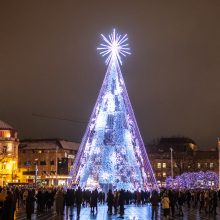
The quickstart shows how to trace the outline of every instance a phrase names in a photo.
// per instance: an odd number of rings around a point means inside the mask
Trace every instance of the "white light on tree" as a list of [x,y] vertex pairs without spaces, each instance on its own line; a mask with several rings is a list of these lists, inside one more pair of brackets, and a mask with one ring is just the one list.
[[130,48],[129,48],[127,43],[125,43],[128,39],[126,33],[123,37],[117,33],[116,32],[114,28],[113,31],[108,37],[109,38],[105,37],[102,33],[101,35],[105,43],[102,43],[100,46],[102,47],[96,48],[102,52],[99,53],[103,56],[107,56],[106,62],[107,66],[112,59],[116,59],[118,60],[120,64],[122,64],[121,55],[125,56],[132,53],[130,53]]

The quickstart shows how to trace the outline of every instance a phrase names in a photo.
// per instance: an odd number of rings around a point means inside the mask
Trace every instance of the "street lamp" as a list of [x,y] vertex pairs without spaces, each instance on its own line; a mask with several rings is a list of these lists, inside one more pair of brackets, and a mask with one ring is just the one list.
[[38,168],[38,159],[39,158],[35,159],[35,188],[37,186],[37,182]]
[[56,162],[55,167],[56,171],[55,176],[55,184],[53,184],[57,186],[58,184],[57,176],[58,168],[58,160],[57,156],[58,150],[58,146],[56,146],[56,151],[55,158],[56,156],[55,160],[55,164]]
[[220,188],[220,138],[218,138],[218,144],[219,158],[219,190]]
[[172,188],[173,186],[173,148],[172,147],[170,148],[171,154],[171,170],[172,184]]

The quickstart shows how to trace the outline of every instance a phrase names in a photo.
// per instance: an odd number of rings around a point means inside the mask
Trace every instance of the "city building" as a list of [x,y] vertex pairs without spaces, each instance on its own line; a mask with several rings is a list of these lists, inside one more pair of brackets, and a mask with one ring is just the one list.
[[17,136],[17,132],[13,127],[6,123],[0,120],[0,186],[4,186],[8,184],[9,183],[15,183],[19,181],[19,175],[17,167],[18,161],[18,148],[19,140]]
[[158,182],[159,186],[165,186],[165,181],[166,177],[171,176],[176,177],[174,176],[180,175],[185,172],[210,171],[215,171],[218,175],[218,165],[219,161],[217,148],[215,149],[203,151],[198,149],[198,147],[192,139],[179,137],[177,138],[162,138],[156,143],[148,145],[147,148],[148,153],[156,178]]
[[19,168],[27,169],[22,173],[26,178],[26,182],[30,184],[49,185],[49,186],[54,185],[64,185],[67,179],[78,149],[79,147],[79,143],[58,139],[31,139],[27,140],[21,140],[19,146],[19,160],[18,164]]
[[[36,183],[42,185],[64,185],[67,180],[78,150],[80,143],[59,139],[32,139],[19,141],[17,131],[10,125],[0,120],[0,186],[4,186],[9,184],[34,184]],[[219,156],[217,147],[209,150],[199,150],[197,144],[192,139],[183,137],[160,138],[156,143],[147,145],[146,149],[158,184],[160,186],[165,186],[165,181],[166,177],[180,175],[185,172],[209,171],[213,171],[219,174]]]

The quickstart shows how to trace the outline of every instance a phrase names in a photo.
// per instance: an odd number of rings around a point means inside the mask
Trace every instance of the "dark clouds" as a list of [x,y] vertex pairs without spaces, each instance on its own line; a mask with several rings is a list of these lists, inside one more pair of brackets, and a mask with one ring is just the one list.
[[109,33],[114,26],[122,33],[128,33],[132,55],[125,60],[122,70],[131,101],[143,139],[148,142],[161,136],[179,135],[192,137],[200,146],[215,146],[217,137],[220,136],[219,128],[220,110],[219,88],[220,78],[220,33],[219,29],[220,19],[220,1],[214,1],[151,1],[54,1],[9,1],[1,2],[0,11],[0,104],[0,118],[15,127],[19,132],[21,138],[60,137],[73,140],[81,140],[86,124],[75,123],[66,121],[32,117],[33,113],[71,119],[84,122],[88,121],[97,97],[106,69],[104,61],[97,52],[96,48],[100,42],[100,33]]

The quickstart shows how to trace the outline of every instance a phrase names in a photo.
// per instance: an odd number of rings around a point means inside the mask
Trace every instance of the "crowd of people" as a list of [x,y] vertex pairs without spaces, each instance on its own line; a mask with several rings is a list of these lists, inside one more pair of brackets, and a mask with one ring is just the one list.
[[183,217],[184,215],[183,209],[183,205],[185,205],[188,210],[191,209],[199,209],[199,213],[209,216],[212,215],[214,218],[217,214],[216,210],[218,205],[218,200],[220,200],[220,191],[212,190],[197,189],[191,190],[175,190],[169,189],[171,190],[162,190],[159,195],[158,191],[153,191],[151,196],[150,198],[150,202],[152,205],[152,219],[157,219],[158,211],[158,204],[160,203],[163,211],[163,215],[165,219],[169,219],[171,216],[174,220],[176,216]]
[[40,188],[18,187],[0,188],[0,220],[13,220],[16,209],[21,209],[26,210],[26,215],[28,220],[31,220],[33,213],[39,214],[53,210],[62,218],[66,206],[66,211],[71,217],[75,206],[76,210],[76,214],[79,219],[81,208],[89,207],[92,215],[98,214],[98,204],[107,204],[108,208],[108,214],[111,215],[119,214],[120,216],[124,216],[125,205],[145,206],[146,205],[152,205],[152,219],[158,219],[158,208],[161,207],[164,219],[175,218],[175,216],[184,216],[183,205],[189,209],[193,208],[198,210],[205,215],[210,215],[214,216],[218,214],[216,210],[218,204],[218,200],[220,200],[220,191],[208,190],[181,190],[163,189],[159,192],[154,190],[152,191],[138,191],[132,192],[123,190],[113,191],[111,189],[106,193],[96,190],[98,189],[90,190],[83,190],[79,187],[75,189],[69,189],[65,190],[62,188]]

